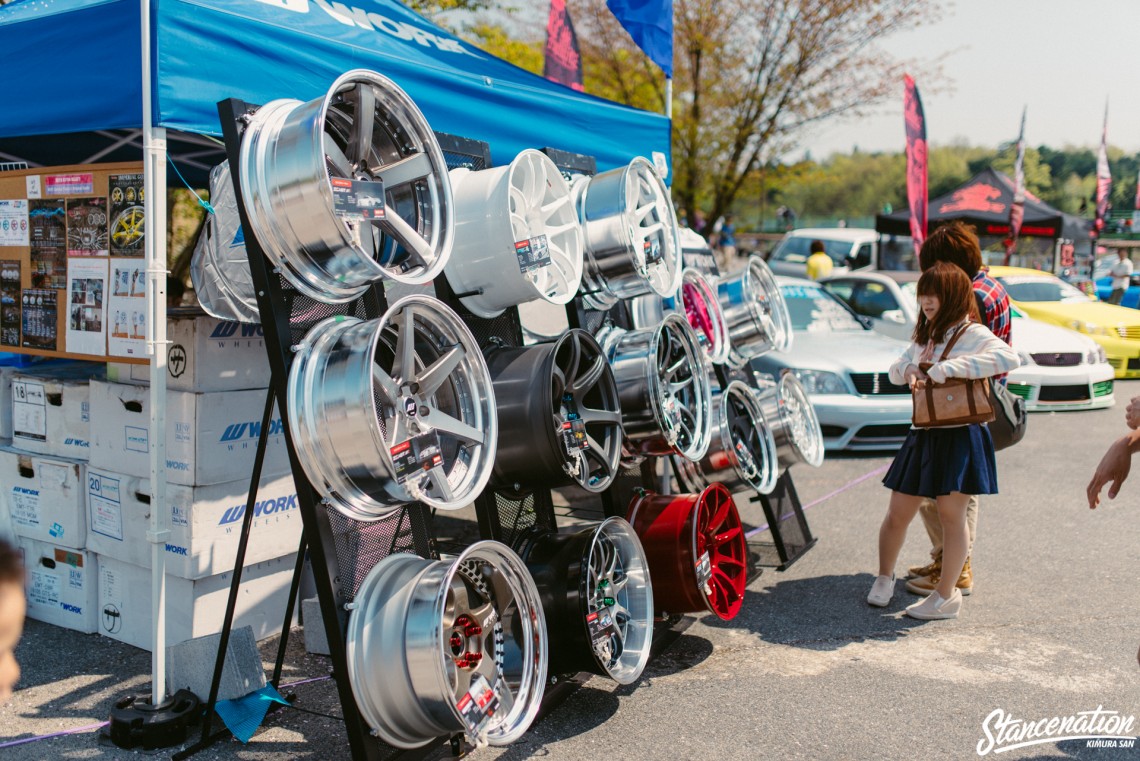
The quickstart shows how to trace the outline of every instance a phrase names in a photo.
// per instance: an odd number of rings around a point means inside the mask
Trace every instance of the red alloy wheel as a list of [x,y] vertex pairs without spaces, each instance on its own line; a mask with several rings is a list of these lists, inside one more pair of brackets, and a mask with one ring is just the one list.
[[746,583],[747,543],[737,509],[730,492],[718,482],[698,494],[664,495],[644,491],[630,503],[628,518],[641,540],[647,555],[654,593],[654,604],[657,610],[670,613],[711,611],[724,621],[734,618],[742,605]]

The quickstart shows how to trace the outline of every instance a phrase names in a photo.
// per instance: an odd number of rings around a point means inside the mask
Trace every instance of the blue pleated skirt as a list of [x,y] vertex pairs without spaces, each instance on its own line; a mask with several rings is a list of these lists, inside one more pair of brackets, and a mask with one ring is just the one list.
[[884,485],[892,490],[911,495],[931,498],[956,492],[969,495],[998,494],[998,488],[995,459],[992,438],[986,425],[973,424],[959,427],[911,429],[883,480]]

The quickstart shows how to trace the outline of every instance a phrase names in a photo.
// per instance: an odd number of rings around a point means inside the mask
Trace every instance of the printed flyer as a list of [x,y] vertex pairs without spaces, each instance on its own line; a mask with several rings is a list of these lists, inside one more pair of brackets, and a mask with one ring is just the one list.
[[57,290],[32,288],[22,290],[22,347],[54,351],[57,347]]
[[128,174],[124,175],[110,175],[109,180],[110,218],[110,255],[115,256],[144,256],[145,231],[144,180],[143,174]]
[[139,357],[146,355],[145,335],[146,325],[146,262],[136,258],[127,259],[111,258],[110,262],[111,288],[108,309],[110,328],[107,353],[112,356]]
[[21,263],[17,261],[1,261],[0,266],[0,345],[19,347],[20,343]]
[[14,199],[12,200],[0,200],[0,246],[11,246],[26,247],[30,245],[28,206],[28,201],[23,199]]
[[107,256],[109,252],[107,200],[104,196],[72,199],[67,200],[67,256]]
[[65,344],[67,352],[80,354],[101,355],[106,354],[106,284],[108,269],[108,261],[101,259],[74,259],[69,261],[68,315]]
[[52,288],[61,289],[66,287],[66,214],[65,201],[61,199],[37,199],[29,201],[29,229],[31,253],[31,267],[32,285],[36,288]]

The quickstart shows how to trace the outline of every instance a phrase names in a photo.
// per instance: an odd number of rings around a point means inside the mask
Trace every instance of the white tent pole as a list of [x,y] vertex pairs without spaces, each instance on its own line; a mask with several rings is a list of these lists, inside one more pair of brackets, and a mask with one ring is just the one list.
[[167,146],[165,129],[152,125],[151,41],[150,36],[151,0],[141,0],[142,97],[146,236],[145,245],[147,268],[147,351],[150,358],[150,454],[151,514],[147,538],[151,545],[152,567],[152,686],[151,705],[158,706],[165,698],[165,650],[166,632],[165,545],[169,537],[166,515],[166,473],[165,468],[167,327],[166,322],[166,154]]
[[667,76],[665,84],[665,116],[671,120],[672,116],[673,84],[672,78]]

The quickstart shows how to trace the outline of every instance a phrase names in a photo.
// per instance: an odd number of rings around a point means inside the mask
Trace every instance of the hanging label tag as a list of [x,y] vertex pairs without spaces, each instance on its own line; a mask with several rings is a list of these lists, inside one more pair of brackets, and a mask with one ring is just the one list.
[[662,260],[663,256],[660,243],[657,239],[644,241],[644,253],[646,265],[653,264]]
[[528,240],[518,241],[514,244],[520,270],[523,274],[551,264],[551,260],[547,236],[542,234]]
[[698,587],[703,590],[707,585],[711,579],[712,574],[710,557],[708,552],[706,551],[695,564],[696,575],[697,579]]
[[592,644],[595,648],[600,644],[609,640],[612,635],[617,631],[613,618],[608,609],[604,609],[600,611],[591,612],[586,618],[589,636]]
[[484,676],[477,673],[472,680],[471,689],[457,702],[457,708],[464,722],[472,733],[478,733],[483,727],[495,714],[499,707],[499,698]]
[[579,419],[565,421],[562,425],[562,431],[563,441],[567,451],[572,456],[581,451],[589,448],[584,420]]
[[343,219],[360,220],[385,219],[384,187],[381,181],[360,181],[341,178],[331,178],[330,183],[333,195],[334,207],[334,215]]
[[389,450],[394,464],[397,483],[404,484],[410,476],[426,472],[441,465],[442,459],[438,433],[434,430],[414,437],[396,445]]

